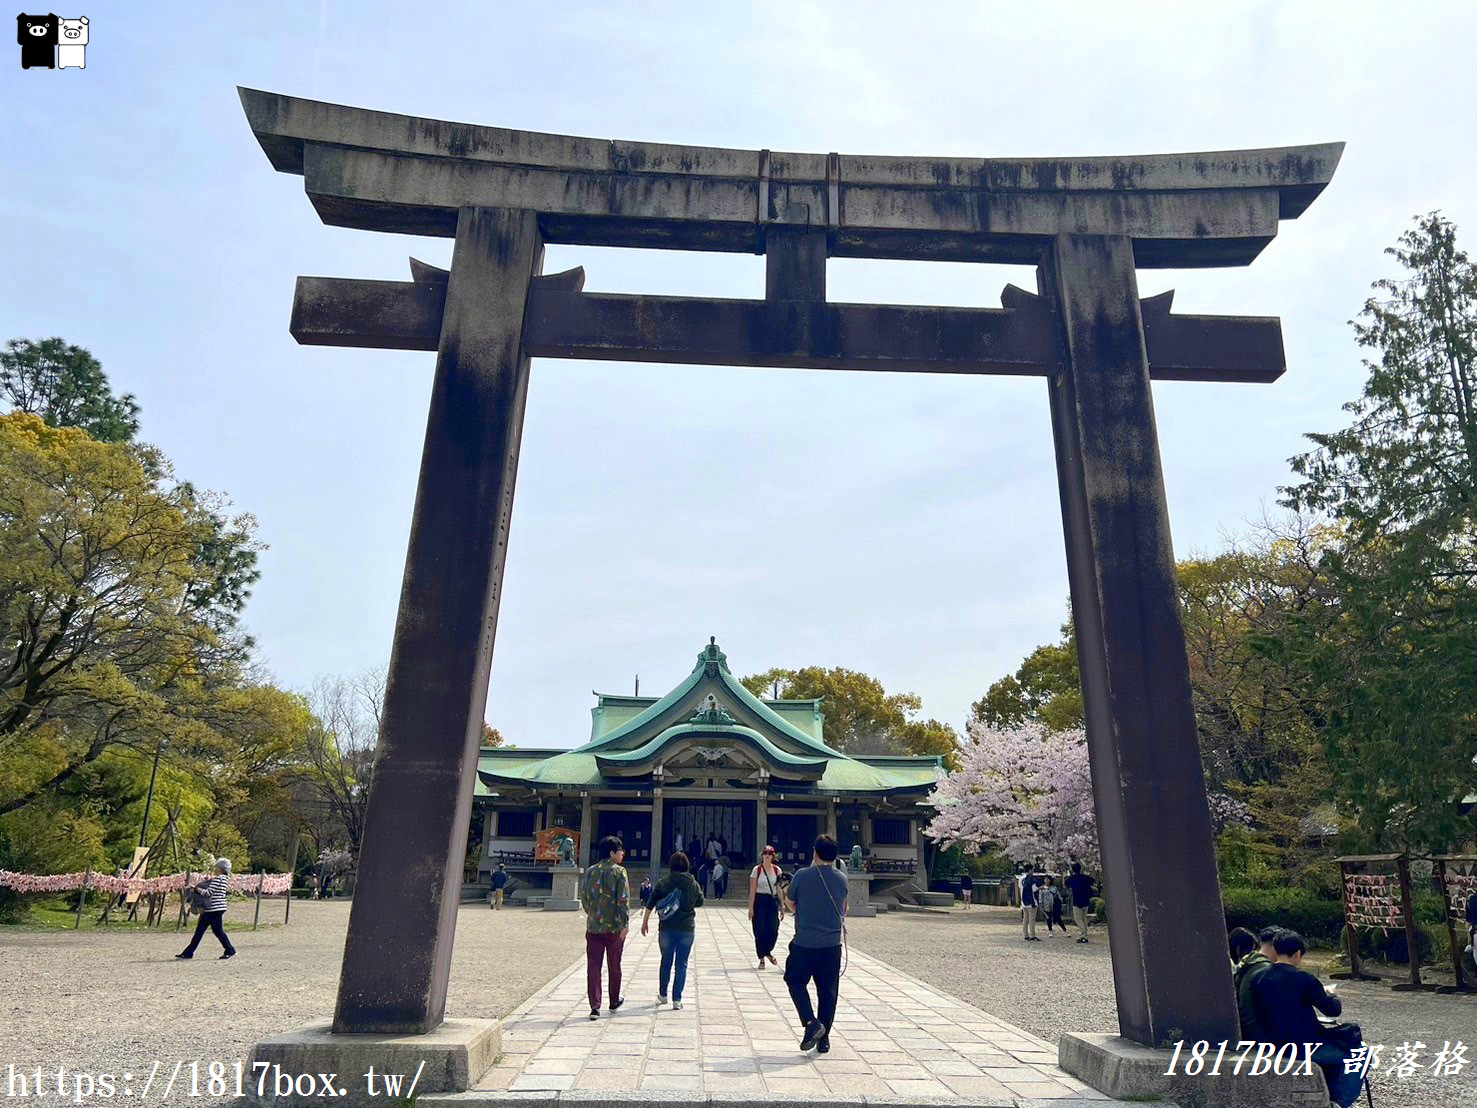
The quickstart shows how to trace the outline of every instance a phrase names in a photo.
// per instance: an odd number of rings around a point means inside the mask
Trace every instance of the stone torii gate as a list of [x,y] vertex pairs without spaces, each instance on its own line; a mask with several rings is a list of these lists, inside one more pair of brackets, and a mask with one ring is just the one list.
[[[427,1033],[441,1024],[511,515],[531,357],[553,357],[730,365],[1044,376],[1048,387],[1109,919],[1121,1034],[1142,1044],[1238,1038],[1208,808],[1204,790],[1150,386],[1151,379],[1271,382],[1285,369],[1278,319],[1173,315],[1169,295],[1140,300],[1136,269],[1249,265],[1286,219],[1298,218],[1332,178],[1343,144],[1145,157],[1005,160],[856,157],[602,141],[408,117],[242,89],[246,118],[275,169],[303,176],[308,198],[328,225],[455,238],[450,272],[412,261],[409,282],[299,277],[290,330],[301,343],[437,351],[437,363],[376,763],[334,1022],[335,1032]],[[584,294],[582,271],[542,276],[545,242],[766,254],[764,300]],[[1036,292],[1007,287],[1000,309],[835,304],[825,298],[829,256],[1022,263],[1037,267]]]

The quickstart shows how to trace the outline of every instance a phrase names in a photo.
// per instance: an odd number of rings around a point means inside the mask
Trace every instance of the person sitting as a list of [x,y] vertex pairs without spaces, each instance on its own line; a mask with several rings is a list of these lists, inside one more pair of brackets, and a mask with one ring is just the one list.
[[1242,1040],[1259,1041],[1259,1034],[1252,991],[1254,982],[1271,964],[1271,960],[1259,946],[1257,937],[1245,928],[1237,927],[1230,932],[1228,937],[1230,957],[1233,965],[1233,985],[1236,992],[1240,1024],[1240,1036]]
[[1317,1011],[1334,1018],[1342,1013],[1342,1002],[1311,973],[1300,968],[1307,945],[1295,931],[1283,930],[1273,940],[1275,959],[1256,979],[1251,986],[1259,1040],[1277,1045],[1317,1043],[1312,1059],[1323,1071],[1332,1101],[1342,1108],[1349,1108],[1357,1098],[1363,1083],[1362,1074],[1345,1072],[1345,1060],[1352,1056],[1352,1046],[1330,1041],[1327,1030],[1317,1019]]

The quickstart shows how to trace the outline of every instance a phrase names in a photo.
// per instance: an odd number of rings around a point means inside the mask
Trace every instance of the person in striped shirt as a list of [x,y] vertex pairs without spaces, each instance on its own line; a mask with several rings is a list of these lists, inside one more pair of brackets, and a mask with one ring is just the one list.
[[214,875],[194,887],[206,897],[205,907],[201,912],[193,938],[187,948],[175,957],[179,959],[192,959],[207,927],[215,934],[224,949],[221,959],[229,959],[237,953],[224,929],[223,920],[227,905],[226,898],[230,883],[231,861],[221,857],[216,863]]

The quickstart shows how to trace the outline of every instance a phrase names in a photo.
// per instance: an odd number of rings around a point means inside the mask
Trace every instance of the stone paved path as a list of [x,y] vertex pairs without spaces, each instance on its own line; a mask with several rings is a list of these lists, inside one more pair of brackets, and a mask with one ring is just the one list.
[[776,954],[781,966],[756,970],[747,916],[739,906],[701,909],[682,1012],[656,1006],[659,953],[654,922],[648,939],[633,927],[624,955],[626,1005],[589,1021],[583,957],[504,1022],[502,1058],[478,1085],[478,1090],[530,1094],[652,1093],[654,1099],[850,1100],[900,1098],[919,1103],[1098,1105],[1108,1100],[1057,1068],[1055,1046],[938,991],[876,959],[851,951],[829,1055],[799,1051],[797,1020],[781,975],[790,929],[786,922]]

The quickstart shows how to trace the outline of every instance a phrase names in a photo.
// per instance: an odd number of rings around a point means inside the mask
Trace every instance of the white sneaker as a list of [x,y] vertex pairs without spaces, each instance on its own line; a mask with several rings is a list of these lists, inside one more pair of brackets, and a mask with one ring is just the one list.
[[682,1001],[673,1002],[672,1007],[675,1010],[682,1010],[684,1006]]
[[668,999],[665,995],[658,994],[657,999],[657,1006],[659,1007],[668,1004]]

